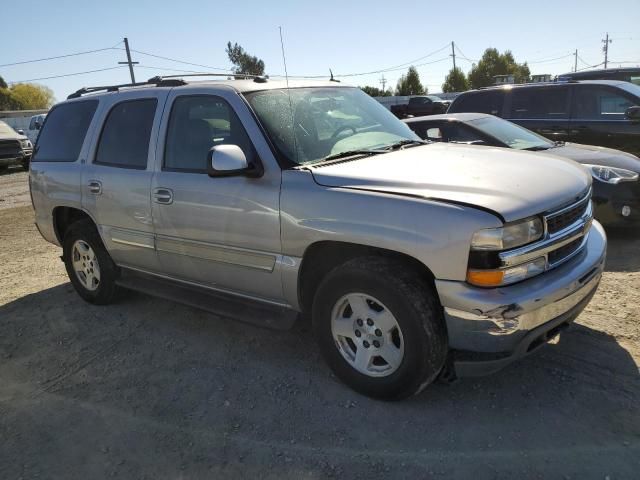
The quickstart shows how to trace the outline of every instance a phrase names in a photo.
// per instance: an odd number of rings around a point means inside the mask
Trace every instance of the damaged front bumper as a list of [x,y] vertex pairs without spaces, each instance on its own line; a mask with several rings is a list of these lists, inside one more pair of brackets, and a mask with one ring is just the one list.
[[529,353],[548,340],[577,317],[587,304],[597,289],[604,267],[607,243],[604,231],[599,223],[594,222],[589,233],[586,248],[572,259],[561,266],[524,282],[499,288],[485,289],[474,287],[464,282],[448,281],[436,281],[436,285],[445,316],[449,339],[457,374],[461,376],[487,374],[498,370]]

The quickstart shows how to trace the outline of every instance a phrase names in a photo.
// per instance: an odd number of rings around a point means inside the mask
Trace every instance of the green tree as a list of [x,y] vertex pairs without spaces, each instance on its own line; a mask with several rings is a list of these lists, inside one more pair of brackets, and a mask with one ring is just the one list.
[[9,87],[5,81],[1,75],[0,77],[0,89],[5,89]]
[[451,69],[447,76],[446,75],[445,81],[442,85],[442,91],[446,93],[449,92],[460,92],[465,91],[469,89],[469,83],[464,72],[460,68],[456,67],[455,69]]
[[401,77],[398,81],[396,89],[396,95],[403,96],[427,94],[427,89],[424,88],[420,81],[419,75],[415,67],[411,66],[406,74],[401,76]]
[[389,90],[383,90],[379,88],[370,86],[363,86],[365,87],[360,87],[360,89],[369,95],[373,97],[380,97],[391,96],[392,92]]
[[230,61],[234,66],[232,70],[235,74],[264,75],[265,63],[257,57],[249,54],[237,43],[228,42],[226,52]]
[[47,87],[40,85],[25,83],[14,84],[9,87],[10,99],[14,104],[13,108],[19,110],[45,109],[51,107],[54,102],[54,96],[52,91]]
[[526,62],[522,64],[517,64],[511,51],[506,51],[501,55],[496,48],[487,48],[482,57],[477,64],[473,64],[468,76],[470,86],[473,88],[479,88],[489,86],[495,84],[495,75],[505,75],[512,74],[516,83],[523,83],[529,81],[530,75],[530,71]]

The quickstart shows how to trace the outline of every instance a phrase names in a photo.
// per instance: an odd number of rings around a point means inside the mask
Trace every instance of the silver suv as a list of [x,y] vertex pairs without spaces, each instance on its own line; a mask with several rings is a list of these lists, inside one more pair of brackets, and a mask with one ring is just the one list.
[[310,318],[321,351],[336,375],[360,393],[395,400],[418,392],[438,377],[487,373],[521,357],[553,337],[582,311],[596,290],[605,263],[606,237],[600,225],[592,220],[591,177],[572,161],[504,149],[422,142],[404,123],[360,90],[334,83],[281,82],[263,78],[192,82],[164,77],[139,85],[83,89],[52,109],[41,128],[29,180],[38,228],[45,239],[63,248],[63,257],[70,280],[81,297],[97,305],[111,303],[120,287],[151,293],[250,322],[280,327],[290,326],[299,312]]

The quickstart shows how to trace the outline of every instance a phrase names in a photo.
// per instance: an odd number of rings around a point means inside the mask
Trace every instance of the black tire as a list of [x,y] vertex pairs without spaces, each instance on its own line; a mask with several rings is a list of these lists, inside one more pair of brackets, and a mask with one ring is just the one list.
[[[118,290],[116,283],[119,273],[118,268],[114,263],[106,250],[93,222],[85,218],[73,223],[66,231],[63,243],[63,257],[68,276],[77,293],[86,301],[93,304],[103,305],[112,303],[116,297]],[[100,280],[95,290],[91,290],[85,287],[74,271],[72,260],[72,252],[73,246],[78,239],[89,245],[95,254],[99,266]]]
[[[312,310],[313,328],[323,356],[336,375],[354,390],[371,397],[388,400],[399,400],[418,393],[435,380],[445,364],[448,348],[446,330],[442,310],[432,285],[402,263],[388,260],[382,257],[360,257],[352,260],[334,269],[323,279],[314,298]],[[400,328],[404,342],[404,355],[400,364],[394,372],[386,376],[371,376],[361,373],[349,364],[340,352],[332,333],[331,317],[334,306],[345,294],[358,292],[371,296],[383,303],[394,316]]]
[[29,171],[30,160],[26,160],[22,162],[21,161],[21,165],[24,171]]

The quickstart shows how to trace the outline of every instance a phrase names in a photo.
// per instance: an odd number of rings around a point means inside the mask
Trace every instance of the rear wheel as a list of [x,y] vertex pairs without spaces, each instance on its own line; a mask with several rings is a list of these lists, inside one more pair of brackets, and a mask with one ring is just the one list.
[[447,340],[441,310],[431,285],[404,265],[379,257],[366,257],[353,260],[335,269],[322,281],[313,302],[313,326],[324,357],[338,377],[354,389],[366,395],[384,399],[401,399],[419,392],[436,378],[446,360]]
[[79,295],[86,301],[96,304],[107,304],[112,302],[117,292],[116,280],[118,275],[118,270],[105,248],[95,227],[90,220],[79,220],[71,225],[65,235],[63,245],[63,256],[66,269],[70,280]]

